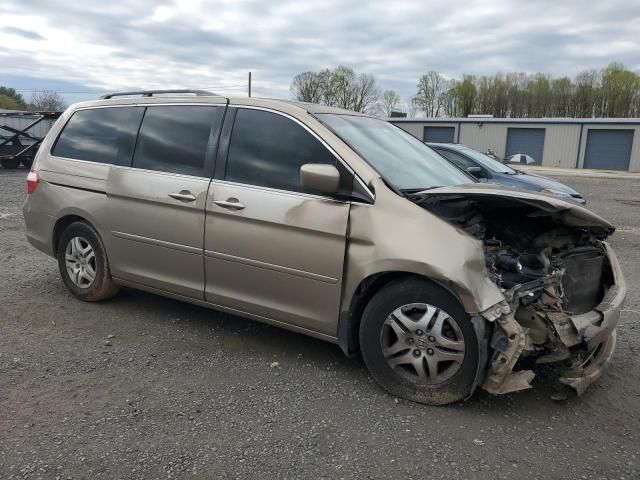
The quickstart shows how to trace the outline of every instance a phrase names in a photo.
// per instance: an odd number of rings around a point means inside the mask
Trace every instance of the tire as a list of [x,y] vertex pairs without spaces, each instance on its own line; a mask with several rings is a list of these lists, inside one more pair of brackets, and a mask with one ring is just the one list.
[[113,282],[110,271],[105,249],[97,232],[88,224],[81,222],[73,222],[63,232],[58,243],[57,259],[61,277],[68,290],[77,298],[84,301],[91,302],[109,299],[119,292],[119,287]]
[[9,158],[7,159],[2,159],[0,162],[3,167],[9,169],[16,169],[19,167],[21,160],[18,158]]
[[359,332],[360,348],[364,361],[375,380],[385,389],[396,396],[421,403],[433,405],[442,405],[459,401],[469,396],[473,387],[480,357],[477,335],[468,315],[458,300],[443,288],[426,280],[411,278],[390,283],[375,294],[364,310]]

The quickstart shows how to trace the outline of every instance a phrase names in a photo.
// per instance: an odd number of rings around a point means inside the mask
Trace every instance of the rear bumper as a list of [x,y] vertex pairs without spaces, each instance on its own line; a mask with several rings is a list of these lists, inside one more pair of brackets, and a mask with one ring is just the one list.
[[50,256],[54,256],[52,238],[53,227],[55,223],[55,218],[40,211],[31,205],[30,199],[27,199],[23,207],[23,214],[25,222],[25,229],[27,239],[32,246]]

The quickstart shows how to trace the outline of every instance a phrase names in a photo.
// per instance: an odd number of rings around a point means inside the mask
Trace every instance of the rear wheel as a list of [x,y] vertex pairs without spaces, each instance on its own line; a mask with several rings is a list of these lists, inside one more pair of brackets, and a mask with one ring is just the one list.
[[360,347],[364,360],[372,375],[384,388],[393,394],[414,401],[435,405],[451,403],[465,398],[472,390],[480,356],[477,337],[468,315],[455,297],[441,287],[425,280],[407,279],[388,285],[375,295],[365,309],[360,327]]
[[119,288],[111,278],[109,266],[104,247],[96,231],[86,223],[76,222],[68,226],[64,231],[58,243],[57,257],[61,276],[65,285],[73,295],[84,301],[97,301],[111,298],[118,292]]

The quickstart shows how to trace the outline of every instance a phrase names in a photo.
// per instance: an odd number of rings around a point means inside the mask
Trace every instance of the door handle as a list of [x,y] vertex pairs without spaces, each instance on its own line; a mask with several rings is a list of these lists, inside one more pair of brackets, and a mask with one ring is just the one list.
[[224,208],[235,210],[241,210],[245,208],[245,205],[239,202],[240,201],[236,198],[231,197],[226,200],[222,200],[214,201],[213,203]]
[[182,190],[179,192],[169,193],[169,197],[173,198],[174,199],[186,202],[192,202],[196,200],[196,196],[191,193],[190,191],[186,190]]

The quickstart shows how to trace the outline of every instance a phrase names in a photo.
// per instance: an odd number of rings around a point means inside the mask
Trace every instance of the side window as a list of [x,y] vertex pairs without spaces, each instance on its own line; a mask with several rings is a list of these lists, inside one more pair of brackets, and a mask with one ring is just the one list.
[[56,156],[124,166],[130,166],[137,131],[142,113],[145,109],[138,107],[112,107],[81,110],[75,112],[65,126],[53,147],[52,154]]
[[466,171],[467,168],[477,166],[476,164],[464,156],[454,152],[448,150],[442,149],[444,150],[437,150],[438,152],[461,169]]
[[330,151],[310,133],[294,121],[281,115],[264,111],[240,108],[237,112],[229,145],[225,179],[235,182],[298,192],[306,192],[301,184],[299,169],[303,164],[312,163],[336,164],[336,159]]
[[215,138],[222,122],[224,111],[224,107],[206,106],[148,106],[140,128],[133,160],[133,167],[157,171],[197,176],[210,176],[205,167],[205,160],[210,136],[213,132]]

